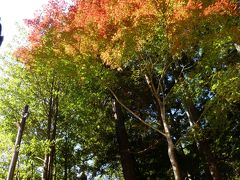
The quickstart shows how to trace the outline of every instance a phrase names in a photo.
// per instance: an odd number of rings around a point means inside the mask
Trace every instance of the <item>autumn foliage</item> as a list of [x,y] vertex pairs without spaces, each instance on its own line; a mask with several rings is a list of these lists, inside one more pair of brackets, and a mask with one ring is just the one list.
[[[168,36],[169,36],[173,51],[180,51],[187,48],[192,47],[198,44],[203,40],[210,41],[210,40],[215,41],[211,38],[215,38],[218,33],[221,37],[224,35],[229,34],[230,28],[226,26],[229,19],[229,17],[238,17],[239,13],[237,9],[237,4],[232,2],[228,0],[224,0],[210,1],[202,1],[190,0],[188,1],[177,1],[173,6],[172,12],[167,16]],[[230,35],[232,36],[237,32],[235,32]]]
[[175,1],[169,0],[93,0],[76,0],[70,5],[63,1],[51,0],[44,10],[37,13],[35,19],[25,21],[32,30],[29,36],[30,47],[19,48],[17,55],[25,62],[29,62],[30,54],[36,49],[46,46],[46,37],[51,38],[52,43],[57,52],[73,55],[79,53],[83,55],[89,55],[101,58],[104,63],[109,64],[113,67],[118,67],[128,60],[134,52],[138,51],[143,47],[145,42],[150,40],[156,33],[156,29],[159,25],[163,27],[168,39],[168,46],[172,53],[178,53],[185,49],[190,49],[201,42],[202,39],[212,37],[216,38],[216,34],[222,35],[226,33],[232,37],[234,41],[239,30],[232,26],[226,28],[228,17],[237,17],[239,14],[237,8],[237,4],[229,0],[204,1],[194,0],[179,0]]

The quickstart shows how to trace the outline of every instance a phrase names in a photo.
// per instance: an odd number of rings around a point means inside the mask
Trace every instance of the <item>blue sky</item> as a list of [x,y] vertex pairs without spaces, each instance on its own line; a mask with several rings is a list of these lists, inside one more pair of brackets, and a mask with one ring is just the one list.
[[0,11],[1,23],[3,28],[2,33],[4,36],[4,40],[0,50],[3,51],[5,50],[7,44],[11,43],[14,36],[18,34],[18,30],[15,23],[19,23],[21,26],[23,23],[23,19],[27,19],[35,17],[34,16],[34,12],[42,8],[42,5],[47,4],[48,0],[1,0],[0,3]]

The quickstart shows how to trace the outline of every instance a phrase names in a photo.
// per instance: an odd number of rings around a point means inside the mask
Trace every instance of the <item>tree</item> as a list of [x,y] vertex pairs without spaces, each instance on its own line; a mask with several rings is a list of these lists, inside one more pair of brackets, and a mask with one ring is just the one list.
[[[219,52],[223,52],[224,46],[238,42],[238,33],[239,29],[237,24],[238,16],[236,3],[225,0],[210,1],[144,1],[136,0],[128,2],[123,0],[118,2],[112,1],[76,1],[68,10],[64,9],[63,3],[51,1],[44,14],[29,22],[33,29],[30,39],[31,46],[21,48],[17,53],[18,57],[29,67],[33,66],[38,61],[42,62],[44,58],[35,58],[46,54],[53,57],[45,61],[52,67],[58,67],[60,63],[53,58],[62,59],[67,63],[66,58],[82,68],[90,61],[96,66],[100,62],[106,67],[121,71],[131,70],[141,78],[145,80],[144,90],[147,86],[156,110],[159,126],[154,129],[165,137],[168,145],[168,154],[176,180],[183,178],[176,153],[177,148],[174,142],[176,137],[171,134],[173,125],[169,115],[172,110],[170,102],[175,102],[170,98],[178,99],[171,94],[175,93],[178,96],[182,97],[178,90],[182,87],[188,87],[189,91],[184,91],[185,96],[181,100],[185,113],[190,115],[188,119],[202,131],[207,123],[204,112],[206,100],[212,102],[211,91],[207,82],[214,72],[214,68],[225,64],[219,62]],[[144,124],[150,126],[140,116],[129,109],[122,100],[118,98],[119,94],[115,94],[115,90],[99,73],[101,81],[112,93],[125,110]],[[209,169],[214,179],[220,179],[219,172],[212,158],[211,162],[211,152],[207,152],[206,138],[203,134],[203,143],[204,149],[199,148],[209,161]],[[193,95],[195,86],[197,94]],[[204,123],[201,125],[199,119]],[[231,80],[237,82],[235,78]],[[213,88],[217,87],[216,83]],[[199,134],[195,131],[195,135]]]
[[9,171],[7,179],[10,180],[12,180],[14,176],[14,173],[16,165],[18,158],[19,150],[22,139],[23,134],[27,118],[29,114],[29,106],[27,105],[26,104],[23,110],[22,116],[22,120],[21,121],[19,125],[18,123],[18,133],[16,139],[14,150],[14,153],[12,157],[11,163],[9,167]]

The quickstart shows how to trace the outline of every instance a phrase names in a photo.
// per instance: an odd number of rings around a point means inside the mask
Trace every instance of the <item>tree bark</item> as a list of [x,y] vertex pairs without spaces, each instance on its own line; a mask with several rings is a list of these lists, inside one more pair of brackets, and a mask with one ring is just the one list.
[[160,113],[159,121],[163,126],[165,137],[167,141],[168,149],[168,154],[169,158],[173,171],[175,180],[182,180],[182,177],[180,167],[176,157],[176,151],[174,143],[173,143],[170,131],[166,118],[165,101],[163,96],[162,99],[161,99],[159,91],[161,88],[161,92],[164,97],[164,92],[162,87],[161,86],[161,82],[160,80],[158,86],[160,87],[159,89],[155,87],[154,83],[153,83],[152,79],[149,78],[148,75],[145,75],[145,79],[154,98],[157,108],[159,108],[158,113]]
[[122,112],[120,104],[114,99],[113,99],[112,103],[115,121],[116,133],[117,140],[119,145],[119,149],[120,153],[121,163],[123,171],[124,179],[129,180],[136,180],[137,178],[137,172],[136,163],[134,158],[130,151],[129,143],[127,134],[124,122],[123,112]]
[[21,143],[22,138],[24,129],[26,122],[27,118],[29,114],[28,110],[29,106],[27,104],[24,108],[23,112],[22,117],[21,123],[19,124],[18,131],[15,143],[14,152],[9,169],[7,180],[13,180],[14,174],[15,169],[18,158],[20,145]]
[[[49,105],[48,115],[47,130],[47,140],[51,141],[51,129],[54,110],[53,109],[53,102],[52,91],[51,93],[51,98],[50,96],[48,107]],[[48,151],[45,155],[44,162],[43,172],[43,176],[42,179],[45,180],[49,180],[49,164],[50,154]]]
[[50,140],[51,141],[50,150],[49,160],[48,171],[48,175],[49,179],[53,179],[53,170],[54,160],[56,149],[55,143],[56,137],[57,122],[58,114],[58,95],[55,99],[54,97],[54,115],[52,125],[53,127]]
[[216,160],[212,154],[212,152],[210,150],[209,144],[207,140],[200,141],[198,142],[199,144],[199,148],[202,152],[204,156],[206,161],[207,161],[208,167],[213,180],[221,180],[222,178],[216,162]]
[[87,177],[85,173],[83,171],[80,177],[80,180],[87,180]]
[[[221,174],[217,166],[216,160],[213,155],[211,151],[210,150],[210,146],[208,141],[205,137],[205,139],[197,141],[197,145],[200,152],[204,157],[204,158],[207,162],[210,173],[213,179],[214,180],[220,180],[222,179]],[[190,121],[190,125],[194,124],[195,125],[200,128],[201,128],[199,123],[199,119],[201,115],[201,114],[198,110],[194,105],[192,101],[190,101],[192,100],[188,101],[187,108],[188,116]]]
[[67,180],[68,174],[68,168],[67,155],[65,155],[64,162],[64,175],[63,180]]
[[64,149],[63,147],[62,152],[64,156],[64,176],[63,180],[67,180],[68,178],[68,167],[69,169],[68,165],[69,167],[68,162],[69,157],[68,154],[69,151],[68,146],[68,136],[69,135],[65,136]]
[[174,175],[175,180],[180,180],[182,179],[181,175],[181,171],[177,160],[176,155],[175,146],[172,140],[172,138],[170,132],[169,127],[166,120],[165,106],[164,103],[161,103],[160,105],[161,119],[163,124],[164,130],[164,131],[166,138],[168,146],[168,154],[172,167]]
[[59,92],[59,88],[60,87],[56,86],[54,79],[53,80],[51,86],[50,92],[50,96],[48,105],[47,126],[47,140],[51,141],[50,142],[50,152],[47,152],[45,155],[43,172],[43,176],[42,179],[45,180],[49,180],[53,179],[54,171],[53,173],[54,167],[54,162],[56,150],[55,144],[57,125],[59,102],[58,94],[54,95],[54,91],[55,91]]

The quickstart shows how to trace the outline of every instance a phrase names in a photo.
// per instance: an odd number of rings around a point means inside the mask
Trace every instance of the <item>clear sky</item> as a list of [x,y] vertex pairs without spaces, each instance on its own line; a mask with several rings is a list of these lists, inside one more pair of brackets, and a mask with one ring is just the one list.
[[7,44],[11,43],[12,40],[15,34],[16,36],[18,32],[17,26],[16,28],[16,23],[23,24],[23,19],[26,19],[33,18],[34,14],[35,11],[41,9],[43,4],[47,4],[48,0],[0,0],[0,13],[2,28],[3,28],[2,33],[4,36],[4,40],[2,45],[0,48],[1,52],[2,51],[4,50]]

